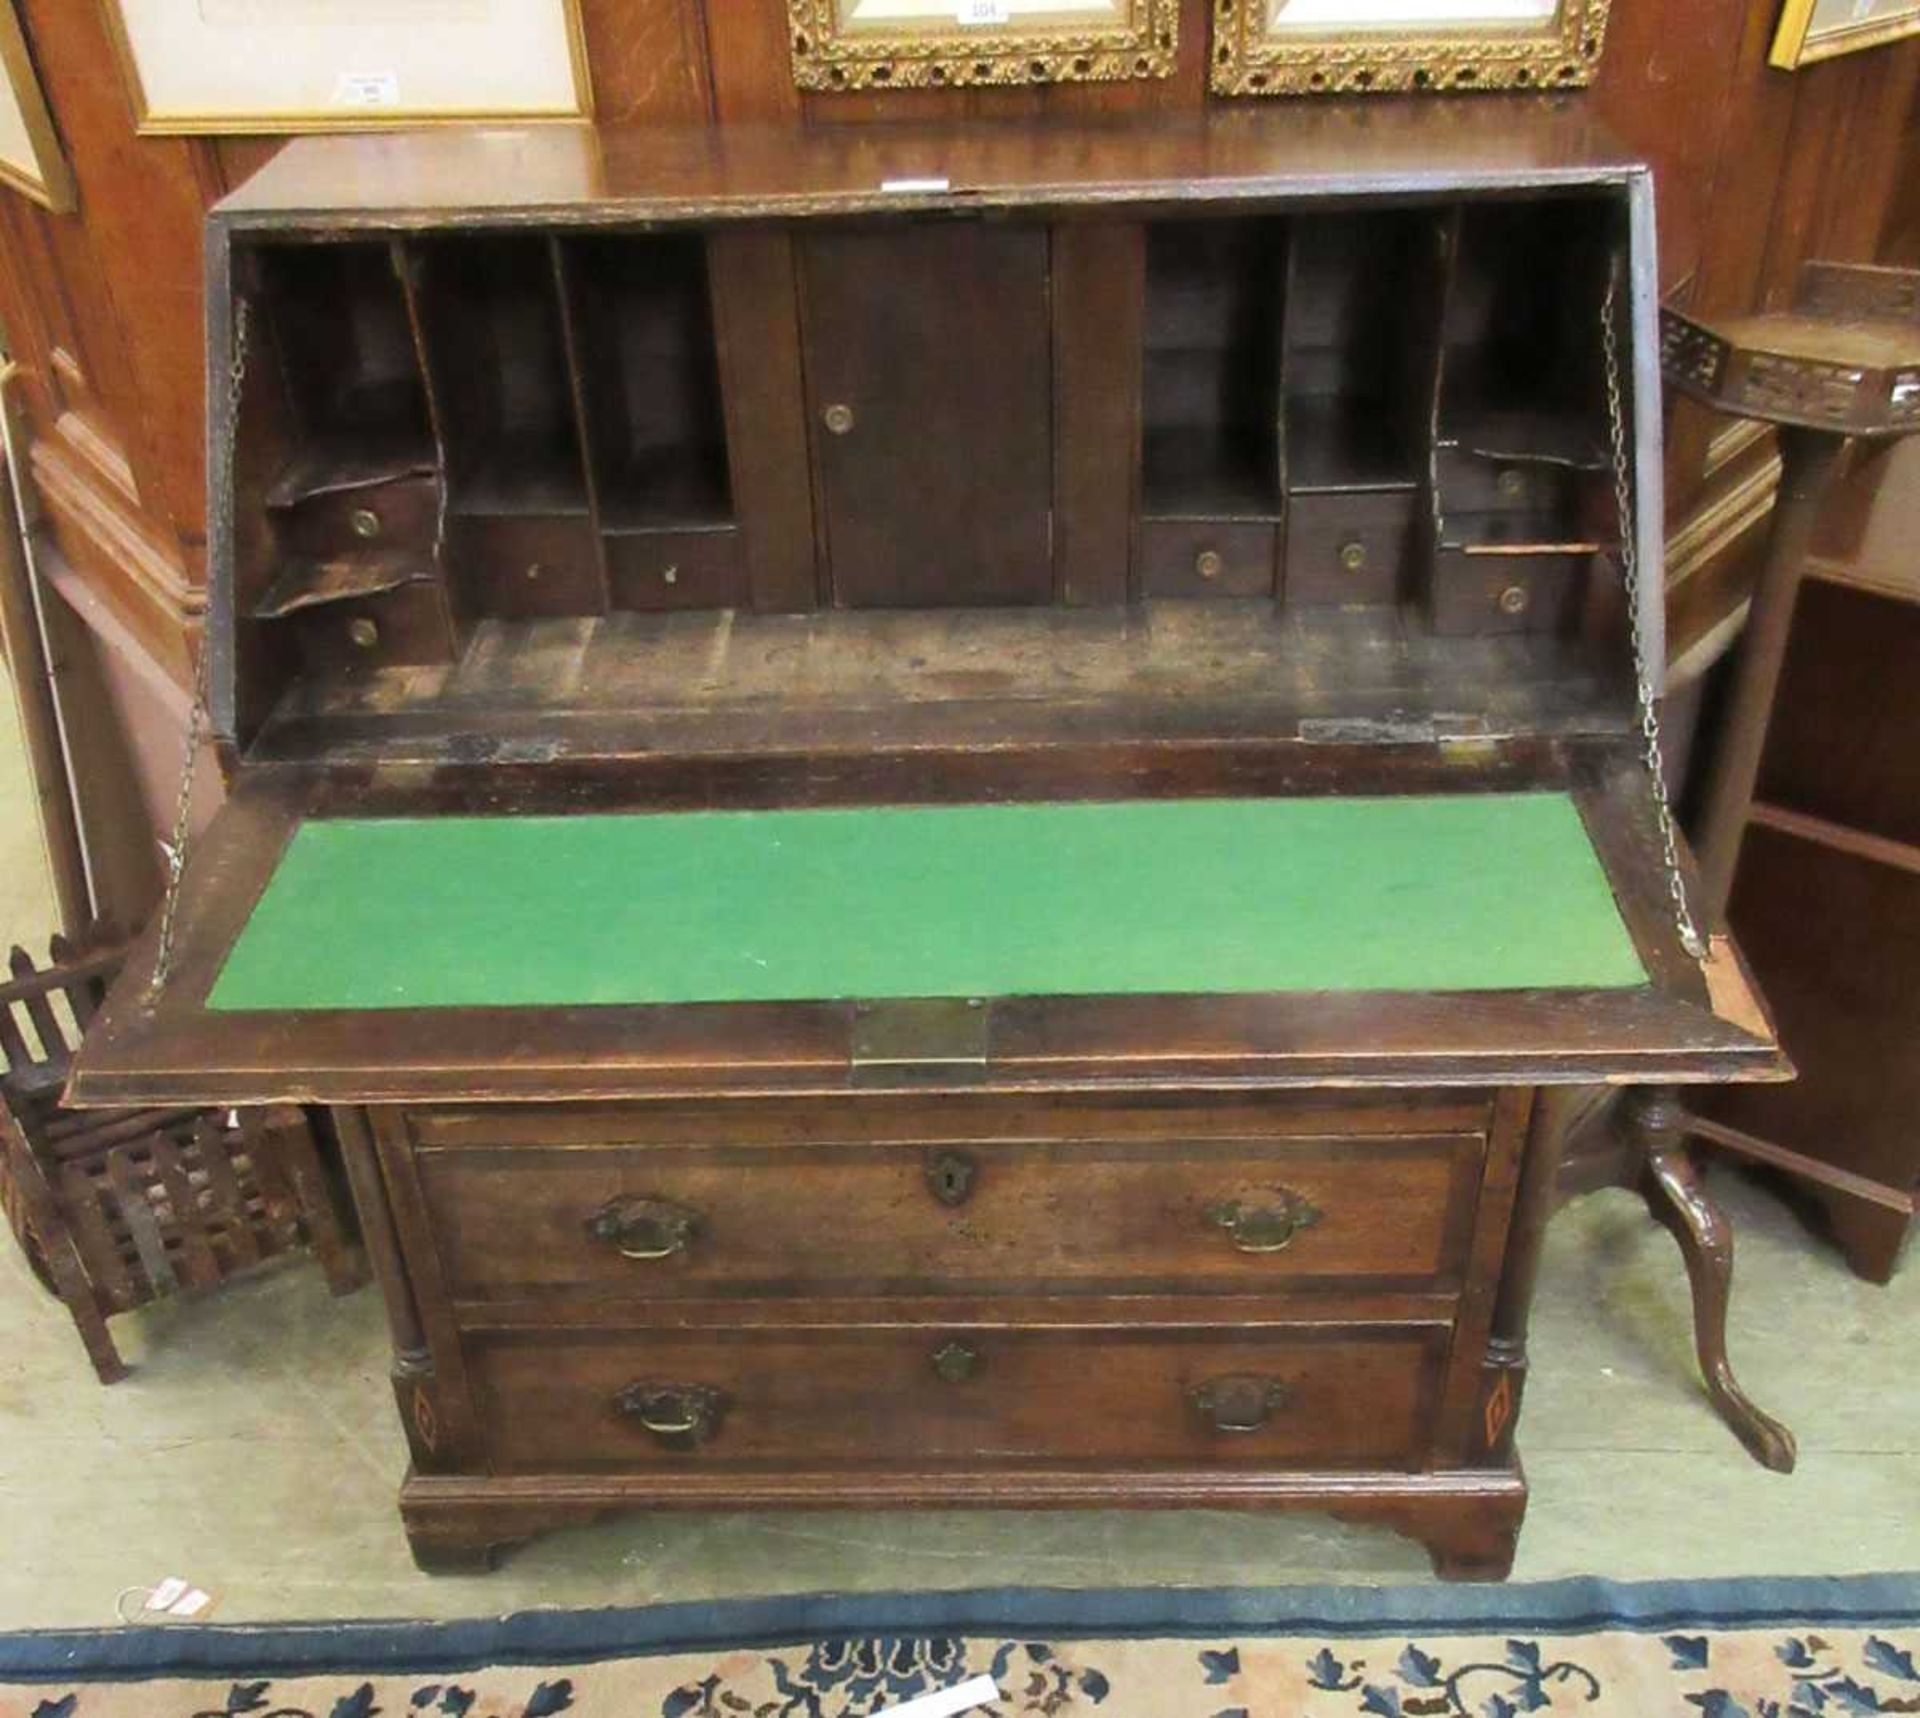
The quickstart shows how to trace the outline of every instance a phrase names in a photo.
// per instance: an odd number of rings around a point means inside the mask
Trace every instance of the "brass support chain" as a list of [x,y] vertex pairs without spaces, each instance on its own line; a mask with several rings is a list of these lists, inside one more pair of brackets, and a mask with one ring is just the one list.
[[1696,959],[1704,959],[1709,951],[1689,905],[1679,854],[1679,837],[1667,786],[1654,674],[1641,619],[1641,576],[1616,319],[1618,272],[1610,277],[1601,313],[1601,331],[1621,561],[1628,612],[1639,721],[1674,922],[1684,949]]
[[[202,635],[196,660],[193,691],[170,841],[164,845],[167,879],[159,916],[155,960],[148,988],[155,993],[167,982],[173,960],[178,906],[190,835],[191,804],[199,756],[208,727],[211,686],[210,616],[203,615]],[[235,297],[232,354],[227,374],[226,411],[215,469],[230,469],[237,437],[237,423],[247,370],[250,303],[243,297]]]

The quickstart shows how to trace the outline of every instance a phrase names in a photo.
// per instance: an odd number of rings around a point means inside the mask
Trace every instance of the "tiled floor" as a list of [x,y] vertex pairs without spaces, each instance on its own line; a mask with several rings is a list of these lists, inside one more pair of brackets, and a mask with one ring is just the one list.
[[[629,1518],[536,1541],[487,1578],[425,1578],[412,1569],[392,1503],[405,1460],[386,1380],[386,1337],[374,1291],[333,1302],[310,1265],[276,1269],[212,1298],[115,1321],[135,1374],[108,1391],[95,1384],[61,1308],[45,1297],[11,1248],[0,1246],[0,1627],[111,1622],[120,1592],[178,1572],[219,1594],[222,1618],[468,1615],[547,1605],[604,1605],[776,1591],[996,1585],[1428,1580],[1425,1554],[1389,1535],[1307,1518],[1156,1514],[726,1515]],[[1734,1357],[1751,1392],[1799,1433],[1800,1471],[1786,1478],[1755,1467],[1708,1410],[1693,1368],[1685,1283],[1673,1245],[1626,1194],[1599,1193],[1566,1211],[1552,1228],[1532,1341],[1536,1368],[1520,1432],[1534,1495],[1516,1576],[1530,1579],[1591,1572],[1627,1577],[1842,1572],[1920,1567],[1920,1382],[1914,1362],[1920,1267],[1911,1261],[1889,1290],[1858,1283],[1764,1192],[1725,1172],[1713,1184],[1737,1220],[1741,1255]],[[0,927],[41,936],[49,909],[13,853],[25,810],[8,709],[0,724]]]

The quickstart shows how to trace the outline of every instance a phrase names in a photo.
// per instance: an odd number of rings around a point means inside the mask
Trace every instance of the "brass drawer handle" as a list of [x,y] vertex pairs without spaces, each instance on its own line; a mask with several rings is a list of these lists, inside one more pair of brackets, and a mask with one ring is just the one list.
[[1319,1223],[1322,1212],[1300,1195],[1282,1187],[1261,1198],[1234,1198],[1208,1208],[1207,1220],[1227,1231],[1234,1249],[1249,1254],[1274,1254],[1287,1248],[1299,1233]]
[[1287,1403],[1289,1391],[1279,1380],[1256,1374],[1231,1374],[1208,1379],[1193,1389],[1189,1397],[1196,1410],[1214,1431],[1227,1434],[1250,1434],[1265,1428],[1275,1412]]
[[609,1201],[587,1221],[587,1229],[591,1239],[614,1247],[624,1258],[637,1261],[659,1261],[686,1251],[701,1230],[701,1218],[696,1211],[663,1199],[641,1196],[619,1196]]
[[705,1384],[637,1382],[622,1390],[615,1400],[619,1411],[637,1422],[642,1429],[673,1448],[693,1448],[716,1434],[726,1403],[722,1392]]

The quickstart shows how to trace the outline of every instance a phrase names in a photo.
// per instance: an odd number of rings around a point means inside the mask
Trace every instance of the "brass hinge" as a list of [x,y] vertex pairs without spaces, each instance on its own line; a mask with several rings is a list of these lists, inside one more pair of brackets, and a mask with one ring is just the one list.
[[972,1082],[985,1080],[989,1054],[990,1005],[982,998],[917,998],[858,1002],[854,1007],[851,1050],[852,1081],[857,1085]]

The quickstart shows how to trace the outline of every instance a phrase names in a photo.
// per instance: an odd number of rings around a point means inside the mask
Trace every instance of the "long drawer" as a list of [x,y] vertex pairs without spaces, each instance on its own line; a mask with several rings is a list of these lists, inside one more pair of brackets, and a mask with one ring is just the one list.
[[1235,1138],[893,1139],[742,1144],[652,1142],[543,1145],[520,1139],[415,1152],[447,1292],[466,1302],[571,1292],[648,1298],[717,1293],[1030,1294],[1053,1292],[1258,1292],[1267,1286],[1369,1288],[1445,1293],[1457,1290],[1470,1236],[1486,1141],[1476,1132]]
[[863,1468],[1063,1462],[1397,1470],[1422,1464],[1447,1344],[1446,1326],[1199,1328],[924,1327],[656,1329],[599,1336],[540,1331],[467,1338],[469,1372],[484,1404],[491,1469],[501,1474],[693,1467]]

